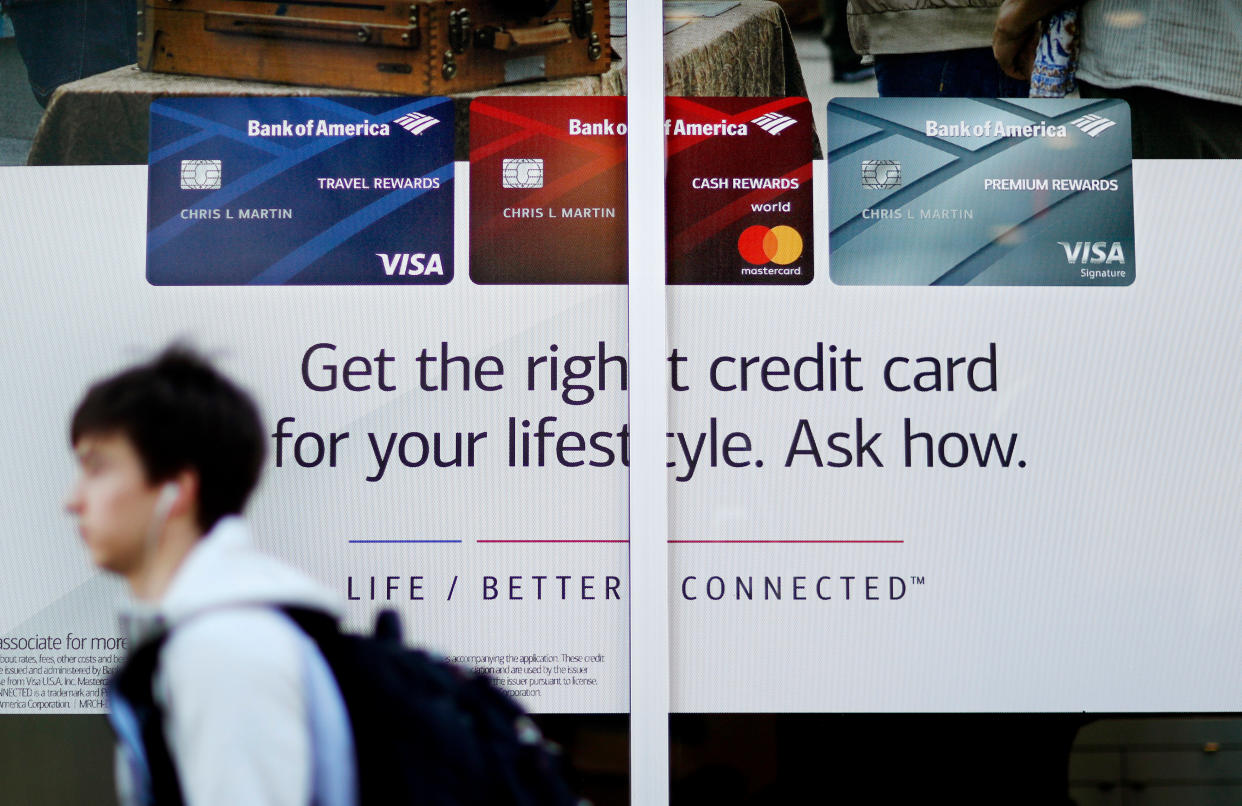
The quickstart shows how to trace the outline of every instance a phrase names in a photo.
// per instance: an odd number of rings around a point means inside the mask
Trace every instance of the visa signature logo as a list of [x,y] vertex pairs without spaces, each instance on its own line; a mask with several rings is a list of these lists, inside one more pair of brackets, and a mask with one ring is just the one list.
[[1126,263],[1124,252],[1120,242],[1089,242],[1085,241],[1071,242],[1061,241],[1057,243],[1063,248],[1068,263],[1093,264],[1099,264]]
[[420,253],[376,253],[387,276],[445,275],[440,253]]

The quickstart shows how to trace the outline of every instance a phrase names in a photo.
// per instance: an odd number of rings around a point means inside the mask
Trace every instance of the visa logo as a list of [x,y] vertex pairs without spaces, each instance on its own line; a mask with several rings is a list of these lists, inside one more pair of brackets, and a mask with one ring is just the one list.
[[404,276],[431,275],[444,275],[441,257],[439,253],[433,253],[429,255],[421,253],[375,253],[381,262],[385,274],[389,276],[398,275]]
[[1093,264],[1099,264],[1126,263],[1124,252],[1120,242],[1091,242],[1082,241],[1071,243],[1062,241],[1057,243],[1064,249],[1066,257],[1068,263]]

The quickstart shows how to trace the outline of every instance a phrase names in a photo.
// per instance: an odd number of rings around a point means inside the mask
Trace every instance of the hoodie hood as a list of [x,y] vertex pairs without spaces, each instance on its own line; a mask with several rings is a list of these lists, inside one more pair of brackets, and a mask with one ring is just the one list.
[[240,517],[230,516],[220,520],[212,530],[201,538],[177,571],[163,598],[155,606],[138,603],[121,619],[131,647],[140,645],[161,632],[202,612],[228,607],[256,605],[310,609],[339,618],[341,613],[339,600],[331,591],[302,573],[255,549],[244,521]]

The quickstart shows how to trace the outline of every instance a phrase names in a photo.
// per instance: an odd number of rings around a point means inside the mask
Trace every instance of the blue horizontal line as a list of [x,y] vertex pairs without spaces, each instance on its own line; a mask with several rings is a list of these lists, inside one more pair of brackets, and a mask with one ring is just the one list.
[[426,539],[399,540],[349,540],[348,543],[395,543],[399,544],[404,543],[462,543],[462,539],[452,540]]

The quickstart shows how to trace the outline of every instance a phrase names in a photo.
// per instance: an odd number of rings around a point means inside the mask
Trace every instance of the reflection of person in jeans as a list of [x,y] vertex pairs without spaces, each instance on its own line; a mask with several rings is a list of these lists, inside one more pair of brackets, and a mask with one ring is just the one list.
[[[1080,13],[1081,43],[1077,76],[1082,97],[1116,97],[1126,100],[1131,106],[1135,158],[1242,158],[1242,0],[1205,0],[1201,2],[1148,2],[1144,0],[1085,0]],[[1005,0],[995,26],[994,48],[997,61],[1013,77],[1029,76],[1039,21],[1060,8],[1077,4],[1077,0]]]
[[18,49],[25,64],[30,84],[39,103],[46,106],[53,92],[59,85],[136,61],[136,6],[133,0],[0,0],[13,25]]
[[848,0],[849,28],[855,52],[874,55],[879,95],[893,97],[1027,97],[1029,83],[1008,77],[997,67],[991,51],[992,32],[1001,0],[974,0],[968,5],[956,0]]
[[821,30],[821,39],[829,51],[834,82],[854,83],[865,80],[874,75],[874,69],[870,66],[864,66],[862,58],[854,52],[850,39],[847,21],[847,0],[817,0],[823,24]]

